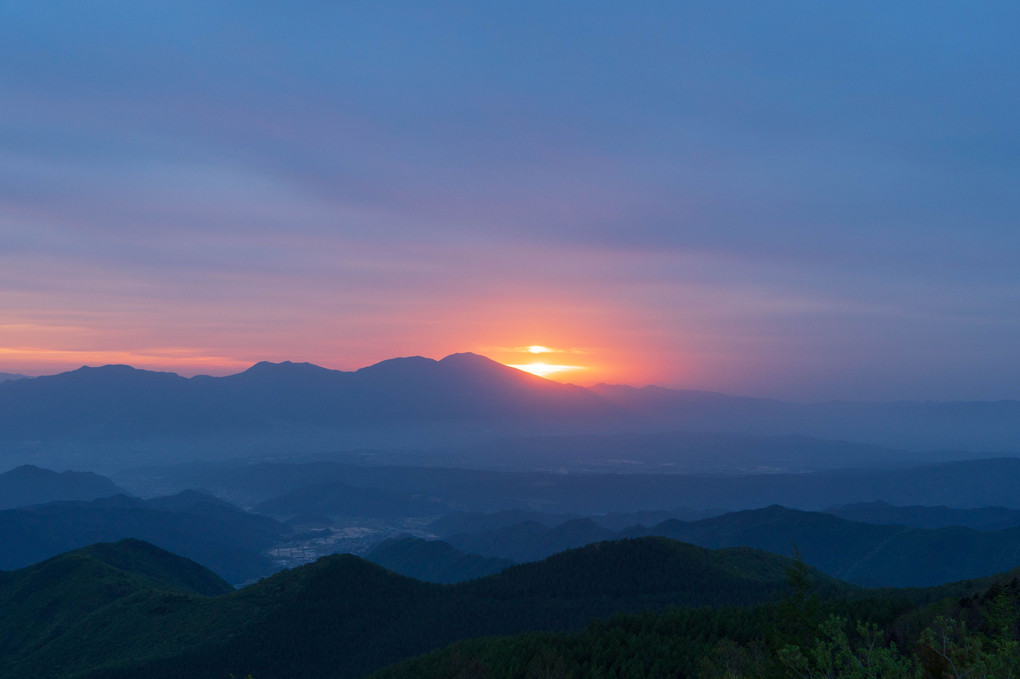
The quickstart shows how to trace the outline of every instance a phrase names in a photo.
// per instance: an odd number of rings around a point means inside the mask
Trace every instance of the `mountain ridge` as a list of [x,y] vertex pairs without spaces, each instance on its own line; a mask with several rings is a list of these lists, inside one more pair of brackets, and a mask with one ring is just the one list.
[[349,373],[304,363],[262,361],[235,375],[183,377],[174,373],[142,370],[123,365],[89,367],[45,377],[0,382],[0,443],[5,444],[8,456],[20,454],[25,462],[64,450],[70,459],[94,452],[134,456],[189,450],[193,456],[218,455],[239,447],[276,454],[302,449],[310,452],[354,448],[404,449],[490,442],[504,436],[551,436],[679,431],[754,436],[792,436],[886,447],[904,451],[951,450],[999,453],[1020,452],[1020,401],[971,402],[817,403],[803,404],[690,390],[602,385],[587,388],[545,379],[474,354],[461,352],[437,360],[420,357],[393,358]]
[[126,492],[111,480],[103,476],[90,472],[67,471],[61,472],[41,468],[35,465],[23,465],[0,474],[0,510],[27,506],[62,500],[77,500],[86,501]]

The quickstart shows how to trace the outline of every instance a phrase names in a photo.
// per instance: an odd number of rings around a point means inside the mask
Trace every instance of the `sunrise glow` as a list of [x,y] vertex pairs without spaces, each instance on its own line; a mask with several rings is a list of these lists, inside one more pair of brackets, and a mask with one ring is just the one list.
[[548,353],[552,353],[554,350],[548,347],[540,345],[532,345],[527,348],[527,352],[534,354]]
[[559,365],[553,365],[540,362],[527,364],[517,364],[507,366],[520,370],[542,377],[548,377],[566,372],[586,370],[581,366]]

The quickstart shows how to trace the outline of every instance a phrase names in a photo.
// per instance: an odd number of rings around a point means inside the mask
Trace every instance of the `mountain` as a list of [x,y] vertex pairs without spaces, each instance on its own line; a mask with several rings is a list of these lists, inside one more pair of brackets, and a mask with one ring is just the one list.
[[957,527],[926,529],[894,525],[877,525],[848,521],[826,513],[806,512],[773,506],[764,509],[736,512],[696,522],[668,521],[646,530],[626,531],[631,535],[651,534],[664,536],[711,548],[747,546],[776,553],[790,553],[796,546],[806,563],[834,577],[865,586],[922,587],[984,576],[1020,567],[1020,528],[989,532]]
[[674,511],[679,501],[693,510],[721,513],[720,508],[749,509],[778,504],[802,509],[823,510],[836,505],[880,500],[899,505],[941,505],[972,508],[992,505],[1020,509],[1020,496],[1014,491],[1020,484],[1020,459],[1004,458],[874,470],[833,470],[795,474],[569,474],[538,472],[505,472],[437,467],[371,467],[330,462],[197,465],[182,465],[145,471],[145,477],[118,475],[118,481],[139,492],[152,492],[154,486],[145,479],[159,476],[159,493],[190,487],[205,487],[222,497],[253,505],[286,495],[299,502],[302,489],[320,486],[317,492],[328,494],[325,486],[336,483],[340,492],[350,487],[389,492],[407,498],[425,498],[458,512],[490,514],[507,511],[538,512],[534,519],[550,515],[592,516],[601,514],[659,510]]
[[527,522],[535,522],[549,527],[561,524],[582,517],[560,514],[551,514],[522,510],[508,510],[486,514],[463,512],[454,512],[443,516],[430,523],[428,527],[431,532],[441,538],[462,533],[475,533],[491,531],[510,526]]
[[150,447],[161,450],[180,447],[182,440],[201,445],[199,453],[222,452],[223,444],[259,446],[266,451],[280,445],[290,452],[297,446],[335,451],[338,441],[371,441],[388,445],[435,440],[453,441],[480,435],[469,430],[518,431],[587,427],[594,421],[620,417],[619,410],[588,390],[539,378],[473,354],[455,354],[438,361],[422,358],[393,359],[353,372],[330,370],[309,364],[260,363],[239,374],[223,377],[198,376],[193,378],[120,366],[88,367],[57,375],[0,383],[0,441],[28,454],[37,451],[39,441],[57,443],[71,450],[85,449],[139,456]]
[[[195,586],[191,591],[171,586],[183,576],[170,576],[168,567],[154,565],[176,558],[150,546],[142,550],[129,543],[123,563],[133,562],[139,577],[110,568],[85,549],[33,567],[0,576],[0,597],[31,596],[29,605],[0,606],[0,629],[12,629],[27,619],[31,621],[11,642],[12,654],[0,654],[0,679],[71,675],[93,679],[121,677],[258,677],[356,677],[406,657],[442,647],[459,639],[532,630],[579,628],[591,619],[616,613],[677,605],[749,604],[771,600],[783,593],[789,560],[751,550],[712,551],[655,538],[598,544],[539,563],[513,567],[500,574],[456,585],[435,585],[400,576],[350,554],[325,557],[312,564],[277,574],[241,590],[209,597]],[[171,582],[155,584],[142,575],[157,570]],[[851,590],[829,581],[835,593]]]
[[[847,441],[836,441],[804,436],[709,432],[703,431],[680,431],[675,428],[667,432],[627,433],[517,437],[505,438],[459,450],[440,450],[444,463],[456,466],[484,466],[501,469],[639,473],[751,473],[802,472],[827,469],[866,468],[886,468],[941,460],[944,454],[913,452]],[[631,414],[637,419],[645,415],[638,409]],[[951,453],[950,457],[959,458],[962,453]]]
[[274,572],[275,566],[263,552],[271,546],[285,540],[293,530],[267,517],[255,515],[201,493],[185,493],[178,496],[147,501],[122,495],[85,502],[56,502],[0,512],[0,568],[7,569],[24,567],[69,550],[98,542],[110,542],[128,538],[142,539],[201,563],[232,583],[241,583]]
[[126,492],[107,478],[90,472],[65,471],[60,473],[30,465],[25,465],[0,474],[0,509],[6,509],[63,500],[90,500]]
[[[1020,453],[1020,401],[925,403],[795,403],[656,388],[601,386],[588,389],[543,379],[473,354],[455,354],[438,361],[419,357],[393,359],[349,373],[302,363],[258,363],[242,373],[224,377],[187,377],[120,366],[88,367],[58,375],[0,382],[0,443],[8,460],[90,459],[113,467],[165,458],[169,451],[178,459],[224,458],[239,454],[321,453],[372,448],[417,464],[440,456],[446,464],[499,467],[556,465],[558,456],[570,469],[623,469],[638,464],[655,471],[799,471],[834,467],[919,462],[918,451],[964,451],[928,455],[926,460],[956,458],[969,451]],[[610,436],[606,439],[551,440],[559,436]]]
[[0,382],[4,382],[8,381],[24,379],[31,379],[27,376],[18,374],[4,373],[0,373]]
[[[464,589],[505,600],[523,597],[549,600],[564,599],[630,598],[644,596],[671,601],[676,605],[698,606],[712,600],[715,605],[747,605],[754,601],[773,600],[786,591],[790,559],[750,548],[710,550],[665,538],[649,537],[599,542],[557,553],[541,561],[512,566],[499,575],[463,584]],[[816,572],[817,586],[845,593],[852,588]]]
[[598,526],[589,520],[574,520],[552,527],[529,521],[494,529],[448,536],[445,541],[460,550],[492,558],[502,558],[520,562],[540,560],[565,549],[604,540],[650,536],[661,536],[709,548],[751,547],[777,554],[791,554],[796,547],[807,564],[841,580],[869,587],[924,587],[984,576],[1020,567],[1020,527],[991,531],[981,531],[963,527],[919,528],[901,525],[881,525],[849,521],[827,513],[802,511],[773,506],[761,509],[741,511],[695,521],[668,520],[650,527],[633,526],[616,533]]
[[905,450],[946,450],[1020,453],[1020,400],[933,402],[907,401],[884,403],[838,401],[802,404],[775,400],[728,396],[711,392],[601,384],[590,390],[629,412],[638,413],[650,424],[667,424],[672,429],[772,436],[794,435],[870,444]]
[[773,605],[768,604],[747,608],[678,608],[617,616],[591,624],[582,631],[530,633],[461,641],[443,649],[393,665],[371,675],[369,679],[445,679],[451,677],[485,677],[489,679],[515,679],[519,677],[622,677],[638,679],[666,679],[678,677],[929,677],[1011,677],[1017,662],[1016,621],[1020,608],[1020,582],[1016,571],[991,578],[927,590],[875,592],[824,601],[808,600],[800,607],[797,595]]
[[722,510],[696,510],[684,508],[669,510],[647,510],[621,513],[613,512],[582,517],[570,514],[552,514],[523,510],[508,510],[491,513],[454,512],[441,517],[427,525],[430,532],[441,538],[446,538],[457,534],[486,532],[528,522],[536,522],[549,527],[557,526],[581,518],[586,518],[600,527],[612,531],[619,531],[635,525],[654,525],[670,519],[696,520],[726,513]]
[[510,560],[485,557],[461,551],[444,542],[406,536],[387,540],[379,544],[364,555],[365,559],[398,573],[426,582],[453,583],[465,581],[500,572],[514,563]]
[[202,630],[181,628],[182,636],[172,640],[161,636],[151,623],[193,605],[204,597],[227,594],[232,588],[211,572],[190,561],[137,540],[126,540],[113,544],[95,544],[17,571],[0,573],[0,677],[67,676],[73,669],[84,669],[115,655],[167,652],[186,639],[200,637]]
[[965,509],[942,506],[897,506],[881,501],[873,502],[844,505],[827,509],[825,512],[851,521],[876,524],[894,524],[925,528],[937,528],[951,526],[960,526],[983,531],[993,531],[1020,526],[1020,510],[1001,507],[986,507]]
[[616,533],[599,526],[589,519],[577,519],[549,528],[536,522],[526,522],[481,533],[450,535],[446,541],[455,547],[466,552],[489,557],[509,559],[519,563],[539,560],[562,551],[614,538]]

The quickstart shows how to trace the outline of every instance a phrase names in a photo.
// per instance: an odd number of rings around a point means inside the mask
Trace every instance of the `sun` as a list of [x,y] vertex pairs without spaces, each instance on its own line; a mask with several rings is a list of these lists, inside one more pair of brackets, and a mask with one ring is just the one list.
[[576,350],[559,348],[538,344],[519,346],[505,350],[504,360],[513,357],[514,362],[506,361],[504,365],[544,378],[555,378],[561,375],[574,372],[587,370],[587,366],[572,365],[552,361],[561,360],[577,353]]

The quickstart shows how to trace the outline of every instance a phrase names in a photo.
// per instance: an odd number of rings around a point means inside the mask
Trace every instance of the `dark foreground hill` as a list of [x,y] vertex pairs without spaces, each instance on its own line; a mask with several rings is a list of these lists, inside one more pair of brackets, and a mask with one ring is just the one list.
[[0,510],[57,501],[90,500],[126,492],[107,478],[91,472],[64,471],[60,473],[32,465],[25,465],[0,474]]
[[117,657],[128,657],[136,653],[167,653],[200,639],[203,629],[180,626],[172,639],[161,634],[162,626],[150,622],[174,616],[175,612],[198,605],[205,597],[226,594],[234,589],[217,576],[193,562],[137,540],[128,540],[113,544],[97,544],[58,556],[37,565],[11,572],[0,572],[0,677],[61,677]]
[[142,539],[201,563],[232,583],[239,584],[272,573],[275,567],[262,552],[292,534],[292,529],[267,517],[251,514],[208,495],[192,491],[146,501],[121,495],[85,502],[56,502],[0,512],[0,569],[20,568],[67,551],[97,542],[107,542],[130,538]]
[[488,679],[613,677],[619,679],[687,679],[842,678],[933,679],[945,677],[1014,677],[1020,652],[1016,639],[1020,629],[1020,583],[1016,572],[981,581],[969,582],[913,594],[915,599],[891,591],[855,599],[812,600],[793,595],[782,602],[747,608],[681,608],[622,615],[594,622],[580,632],[527,634],[462,641],[444,649],[397,664],[371,675],[371,679],[448,679],[452,677],[484,677]]
[[[85,549],[18,571],[0,574],[0,629],[12,630],[30,620],[0,657],[0,679],[36,677],[230,677],[355,677],[400,659],[435,649],[460,639],[530,630],[577,629],[596,617],[673,605],[746,605],[774,599],[784,593],[788,559],[750,550],[706,550],[664,539],[651,538],[598,544],[461,585],[436,585],[405,578],[352,555],[326,557],[306,566],[277,574],[243,590],[222,594],[226,585],[197,565],[136,541]],[[831,591],[848,591],[845,586],[827,580]],[[116,568],[100,555],[113,551]]]

